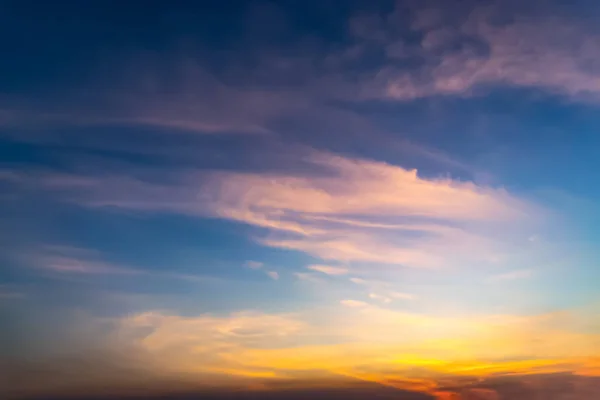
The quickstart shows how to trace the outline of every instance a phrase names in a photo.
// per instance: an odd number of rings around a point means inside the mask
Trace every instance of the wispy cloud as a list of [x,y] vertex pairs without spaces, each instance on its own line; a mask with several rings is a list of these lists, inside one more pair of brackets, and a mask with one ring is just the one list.
[[[322,152],[310,152],[303,162],[320,172],[268,172],[259,173],[227,172],[187,172],[178,175],[168,183],[161,184],[131,177],[86,177],[66,175],[51,175],[39,177],[38,183],[42,188],[73,202],[93,207],[133,209],[144,212],[172,212],[200,217],[217,217],[259,227],[254,237],[262,245],[305,252],[325,262],[307,267],[316,272],[340,276],[346,273],[372,271],[373,264],[385,269],[400,266],[423,268],[456,268],[477,263],[481,265],[493,264],[527,250],[532,230],[545,214],[540,207],[513,195],[506,190],[448,178],[421,177],[416,171],[377,161],[344,157]],[[83,267],[72,261],[55,259],[47,265],[70,270]],[[87,271],[110,270],[109,265],[87,264]],[[255,261],[247,261],[248,268],[266,268]],[[325,263],[332,262],[343,263],[343,267]]]
[[[314,318],[314,312],[290,314],[268,314],[256,312],[241,312],[223,316],[205,315],[185,317],[152,312],[131,316],[121,321],[121,332],[145,330],[150,334],[133,337],[136,342],[171,368],[197,371],[234,369],[250,377],[258,373],[271,373],[273,377],[294,376],[309,371],[326,371],[403,387],[426,371],[431,374],[428,379],[434,388],[444,382],[435,383],[438,376],[485,376],[506,371],[521,373],[548,371],[576,370],[589,364],[599,340],[598,333],[578,332],[574,327],[577,321],[568,314],[547,314],[531,316],[494,315],[478,316],[437,316],[406,313],[371,305],[357,300],[342,300],[342,310],[329,310],[334,313],[322,322]],[[415,376],[415,366],[420,369]]]
[[387,295],[392,298],[397,299],[411,300],[415,299],[415,296],[413,294],[400,292],[394,291],[392,291],[387,294]]
[[266,271],[267,276],[274,280],[278,280],[279,279],[279,275],[278,272],[274,271]]
[[[26,103],[20,108],[0,110],[0,124],[15,126],[32,126],[45,125],[146,127],[172,134],[180,133],[199,134],[239,134],[268,135],[272,133],[269,127],[271,120],[297,106],[300,96],[281,90],[273,90],[257,87],[232,86],[224,83],[192,61],[179,59],[171,60],[173,68],[169,74],[165,74],[155,63],[130,61],[122,64],[121,73],[113,74],[111,80],[98,76],[103,82],[102,88],[96,88],[96,101],[106,105],[100,108],[79,99],[62,98],[61,102],[27,107]],[[129,72],[136,69],[134,75]],[[96,85],[96,81],[89,84]]]
[[343,267],[332,266],[326,265],[310,265],[306,268],[313,271],[321,272],[323,274],[335,276],[344,275],[348,273],[348,269]]
[[383,303],[390,303],[391,301],[392,300],[388,297],[375,293],[370,293],[369,296],[370,298],[375,300],[380,301]]
[[123,88],[119,96],[114,100],[118,104],[115,121],[126,123],[151,126],[200,133],[242,133],[267,134],[271,132],[267,126],[271,119],[280,114],[283,110],[293,107],[293,98],[283,91],[266,90],[259,88],[249,88],[228,86],[188,60],[178,65],[175,86],[172,79],[146,67],[144,81],[134,76]]
[[361,278],[352,277],[352,278],[348,279],[352,282],[356,284],[361,284],[359,285],[367,284],[370,282],[366,280]]
[[[151,329],[150,334],[139,339],[139,343],[153,353],[165,355],[165,362],[171,368],[197,372],[227,367],[252,370],[252,367],[246,368],[234,361],[235,349],[241,349],[245,347],[258,348],[265,346],[285,345],[305,328],[305,323],[290,315],[273,315],[255,311],[246,311],[224,316],[203,315],[198,317],[183,317],[155,312],[149,312],[132,316],[122,321],[122,328],[127,330],[142,327]],[[204,362],[199,364],[195,362],[196,356],[204,357]],[[191,352],[196,355],[190,357]]]
[[278,280],[279,278],[279,273],[276,271],[271,270],[267,270],[263,267],[265,267],[264,263],[255,261],[246,261],[244,265],[249,268],[255,270],[261,270],[266,275],[273,280]]
[[26,297],[26,295],[24,291],[20,288],[18,286],[5,284],[0,284],[0,300],[5,299],[21,299]]
[[[377,47],[385,51],[388,59],[373,72],[371,81],[366,80],[361,83],[363,96],[396,100],[410,100],[423,97],[445,95],[473,95],[478,87],[488,85],[536,88],[574,98],[598,100],[600,85],[593,67],[600,59],[600,36],[580,21],[565,16],[551,15],[541,10],[535,15],[517,7],[503,7],[497,3],[465,8],[461,19],[444,4],[438,2],[437,7],[417,6],[409,7],[411,19],[410,30],[397,28],[407,25],[407,12],[395,11],[384,17],[368,16],[350,21],[350,29],[357,41],[352,46]],[[419,43],[405,38],[415,33],[422,37]],[[499,15],[512,15],[503,23],[496,22]],[[410,69],[396,62],[399,61],[413,61]]]
[[347,300],[341,300],[340,303],[341,304],[348,307],[356,308],[360,307],[364,307],[368,305],[368,303],[361,301],[349,299],[345,299]]
[[109,262],[105,260],[106,254],[96,250],[64,245],[46,245],[20,256],[21,261],[33,269],[41,273],[57,276],[76,276],[83,277],[106,276],[117,276],[141,278],[164,278],[190,282],[203,283],[219,281],[217,277],[204,275],[197,275],[189,273],[182,273],[171,270],[167,272],[163,269],[153,270],[126,265],[116,262]]
[[296,272],[295,271],[294,275],[298,280],[316,283],[324,283],[324,280],[319,277],[316,273]]
[[100,260],[98,252],[92,250],[74,247],[49,245],[25,257],[28,262],[41,270],[55,273],[97,275],[135,275],[142,274],[143,271],[126,267],[118,266]]
[[251,261],[246,261],[244,265],[249,268],[254,269],[260,269],[265,265],[261,262],[253,261],[249,260]]
[[374,280],[353,277],[348,280],[355,284],[363,287],[363,289],[369,292],[369,297],[373,299],[387,303],[391,302],[393,300],[413,300],[417,297],[413,294],[396,291],[391,283],[389,282]]
[[528,269],[524,269],[522,270],[517,270],[495,275],[490,277],[488,281],[492,282],[509,281],[514,280],[525,279],[529,278],[533,275],[533,271]]
[[[539,240],[540,225],[554,219],[525,192],[530,176],[507,188],[477,183],[468,164],[404,138],[433,142],[456,151],[463,159],[478,160],[490,149],[477,143],[464,146],[454,133],[462,130],[444,120],[434,122],[440,131],[388,132],[389,126],[404,126],[401,114],[446,104],[426,98],[479,95],[483,91],[518,87],[560,95],[562,99],[599,100],[600,35],[563,15],[553,17],[506,14],[488,5],[449,14],[412,2],[398,5],[392,13],[359,16],[348,21],[349,38],[323,47],[328,55],[290,47],[278,55],[247,52],[256,68],[236,73],[240,57],[213,76],[192,62],[174,61],[165,74],[140,66],[117,82],[98,81],[92,105],[69,101],[42,109],[0,110],[0,127],[19,143],[20,126],[36,125],[39,136],[53,136],[61,151],[48,158],[36,147],[24,163],[59,166],[62,172],[31,174],[0,170],[1,186],[22,185],[34,201],[17,210],[23,219],[36,217],[20,211],[42,204],[59,213],[43,222],[64,216],[76,218],[93,209],[93,217],[126,218],[162,214],[159,224],[175,220],[198,229],[209,229],[220,222],[238,226],[222,245],[237,249],[237,267],[227,273],[253,278],[283,294],[276,309],[316,300],[297,297],[302,288],[329,302],[301,312],[279,314],[259,311],[190,314],[173,310],[144,312],[110,320],[127,356],[132,348],[148,355],[148,368],[196,377],[195,373],[283,379],[307,376],[343,376],[395,386],[414,385],[430,390],[439,378],[565,371],[598,374],[600,338],[593,313],[587,313],[585,323],[566,312],[527,316],[530,304],[519,303],[518,296],[539,295],[539,290],[504,284],[531,277],[551,239]],[[144,260],[121,262],[118,255],[65,246],[49,246],[22,251],[23,275],[53,279],[139,282],[152,278],[204,283],[211,278],[177,271],[176,265],[144,267]],[[236,301],[255,301],[250,289],[224,290],[203,306],[210,307],[231,294],[218,310]],[[142,158],[134,156],[145,143],[170,153],[172,140],[177,141],[167,167],[149,153]],[[62,135],[97,135],[97,144],[82,152]],[[479,311],[495,301],[510,302],[515,315],[491,315]],[[117,171],[93,165],[92,157],[127,159]],[[507,397],[480,387],[464,389],[462,397]],[[228,152],[231,145],[259,161],[249,168]],[[24,293],[17,287],[0,284],[0,299],[18,298]],[[241,255],[251,245],[234,246],[237,235],[248,235],[260,248]],[[204,143],[218,149],[210,161],[196,153]],[[85,159],[82,168],[72,168],[68,153]],[[270,152],[286,161],[286,169],[262,155]],[[178,245],[172,233],[155,251]],[[436,392],[441,397],[453,398],[455,391],[447,387]],[[246,150],[248,144],[266,147],[260,155]],[[56,128],[55,124],[77,126],[76,133]],[[271,141],[288,150],[289,154],[271,150]],[[38,228],[37,222],[28,221],[17,229]],[[192,159],[179,160],[180,146]],[[146,218],[143,228],[158,222],[158,218]],[[69,236],[71,226],[65,226],[58,237]],[[198,218],[210,218],[210,223],[194,225]],[[229,50],[217,64],[228,64]],[[119,127],[115,132],[90,126]],[[297,278],[288,293],[288,277]],[[121,146],[128,151],[118,153],[110,146]],[[489,283],[482,296],[480,282]],[[43,226],[32,235],[46,234]]]
[[472,183],[453,181],[449,179],[427,179],[419,177],[416,172],[380,162],[352,159],[316,153],[311,159],[316,166],[325,167],[330,171],[326,175],[309,177],[275,174],[220,173],[213,176],[202,189],[201,194],[211,212],[218,216],[269,229],[273,233],[260,241],[266,245],[303,251],[325,260],[368,262],[423,267],[439,267],[447,264],[448,257],[440,254],[463,255],[467,257],[488,257],[480,253],[494,252],[495,240],[466,228],[471,224],[507,225],[511,220],[516,225],[524,223],[536,213],[535,207],[511,195],[504,190],[479,186]]

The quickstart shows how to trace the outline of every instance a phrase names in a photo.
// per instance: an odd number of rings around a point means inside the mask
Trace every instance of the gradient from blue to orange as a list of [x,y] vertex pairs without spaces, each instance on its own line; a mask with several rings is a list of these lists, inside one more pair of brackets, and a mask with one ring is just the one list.
[[[232,386],[256,389],[352,384],[367,381],[452,399],[461,384],[511,374],[529,382],[542,373],[600,376],[599,191],[595,182],[599,167],[600,31],[596,23],[600,7],[589,1],[482,2],[390,1],[364,2],[210,1],[197,3],[3,2],[0,6],[0,214],[0,352],[6,393],[15,396],[132,388]],[[487,387],[478,389],[486,399],[503,394]]]

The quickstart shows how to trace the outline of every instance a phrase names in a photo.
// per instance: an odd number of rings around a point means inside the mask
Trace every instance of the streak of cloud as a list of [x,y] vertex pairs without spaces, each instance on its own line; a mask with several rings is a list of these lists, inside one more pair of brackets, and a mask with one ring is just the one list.
[[[501,237],[535,223],[542,211],[539,207],[512,195],[502,188],[494,188],[448,179],[428,179],[419,177],[416,171],[376,161],[349,158],[321,153],[311,153],[306,160],[316,167],[324,169],[324,173],[314,176],[274,173],[240,173],[236,172],[184,173],[165,186],[131,177],[88,177],[61,175],[42,176],[37,182],[41,187],[69,200],[92,207],[132,209],[144,212],[175,212],[188,215],[220,217],[267,229],[271,234],[256,239],[264,245],[301,251],[325,260],[348,262],[352,261],[426,268],[437,268],[476,261],[492,262],[491,254],[505,252],[510,242]],[[501,234],[490,234],[494,229]]]
[[517,270],[500,274],[495,275],[489,278],[489,281],[494,282],[509,281],[529,278],[533,275],[533,271],[525,269],[527,270]]
[[355,308],[364,307],[368,305],[368,303],[361,301],[349,299],[344,300],[340,301],[340,305],[341,304],[348,307]]
[[278,280],[279,279],[279,275],[278,272],[274,271],[266,271],[267,276],[274,280]]
[[245,266],[252,269],[260,269],[265,265],[261,262],[253,261],[249,260],[251,261],[246,261]]
[[[397,166],[366,160],[354,160],[336,156],[316,155],[312,157],[314,164],[328,168],[331,172],[327,175],[306,177],[292,175],[223,173],[215,174],[201,191],[202,198],[206,199],[209,209],[217,216],[268,229],[273,233],[260,241],[265,245],[302,251],[325,260],[395,264],[416,267],[439,267],[457,262],[454,257],[465,259],[489,258],[489,252],[502,251],[502,242],[469,226],[499,225],[511,230],[526,222],[533,223],[539,210],[533,205],[512,196],[504,190],[478,186],[472,183],[420,178],[415,171],[409,171]],[[397,223],[382,223],[383,218],[387,221],[402,221]],[[508,228],[508,221],[513,221],[515,226]]]
[[[320,370],[366,379],[393,382],[392,375],[398,378],[397,387],[403,387],[401,381],[423,376],[413,370],[418,366],[428,371],[434,383],[436,376],[471,376],[484,377],[504,372],[513,372],[518,374],[586,370],[599,340],[598,333],[574,331],[563,315],[555,314],[528,316],[494,315],[466,317],[439,317],[400,312],[375,306],[356,300],[343,300],[340,305],[347,310],[337,310],[326,324],[315,321],[313,312],[289,314],[269,314],[257,312],[240,312],[225,316],[204,315],[193,317],[184,317],[156,312],[152,312],[131,316],[121,321],[121,332],[137,331],[143,327],[152,333],[135,340],[147,351],[161,359],[165,365],[180,371],[190,370],[199,372],[216,369],[237,369],[251,376],[256,373],[271,373],[275,376],[294,376],[302,371]],[[335,344],[328,343],[333,338],[337,339]]]
[[323,274],[335,276],[344,275],[348,273],[348,269],[341,267],[332,266],[324,265],[310,265],[306,268],[313,271],[321,272]]

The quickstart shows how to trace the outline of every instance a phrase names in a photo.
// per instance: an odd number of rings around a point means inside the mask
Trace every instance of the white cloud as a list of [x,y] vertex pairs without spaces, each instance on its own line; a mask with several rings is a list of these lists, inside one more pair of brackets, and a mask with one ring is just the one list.
[[271,234],[258,240],[269,246],[303,251],[324,260],[369,262],[417,267],[441,267],[456,259],[489,259],[489,253],[497,249],[498,241],[488,235],[482,235],[476,229],[470,230],[468,226],[515,226],[528,222],[536,210],[533,206],[510,195],[506,191],[448,179],[427,179],[419,177],[415,171],[376,161],[351,159],[325,154],[313,154],[310,159],[314,165],[329,169],[330,173],[320,176],[305,176],[278,174],[218,173],[201,189],[201,197],[214,215],[269,229]]
[[530,278],[533,274],[533,271],[528,269],[519,270],[511,271],[506,273],[495,275],[489,278],[489,281],[494,282],[502,281],[506,281]]
[[251,269],[256,270],[263,270],[264,273],[269,277],[274,280],[278,280],[279,276],[278,272],[274,271],[264,270],[265,265],[261,262],[253,261],[249,260],[244,263],[245,266]]
[[339,275],[344,275],[348,273],[348,269],[343,267],[332,266],[324,265],[308,265],[307,269],[323,273],[323,274],[336,276]]
[[296,272],[293,275],[298,279],[302,281],[306,281],[316,283],[323,283],[323,280],[317,276],[318,275],[314,273]]
[[[485,266],[508,260],[526,249],[522,245],[531,234],[531,228],[546,215],[538,206],[513,195],[504,189],[480,185],[471,182],[420,176],[417,171],[386,163],[363,159],[354,159],[321,152],[310,152],[303,161],[319,173],[279,172],[246,173],[225,171],[183,174],[167,186],[130,178],[87,178],[51,175],[40,180],[45,187],[93,207],[115,207],[151,212],[168,211],[202,217],[219,217],[258,227],[253,237],[259,243],[273,247],[300,251],[322,260],[307,268],[324,274],[337,275],[356,273],[362,278],[349,278],[356,284],[359,279],[372,280],[375,272],[404,267],[427,269],[462,268],[473,265]],[[244,266],[255,269],[265,269],[259,261],[248,260]],[[52,264],[57,268],[78,268],[75,263]],[[370,287],[369,291],[391,297],[379,288]],[[518,236],[523,236],[522,243],[515,241]],[[109,267],[96,264],[93,268]]]
[[305,175],[293,173],[259,173],[221,172],[184,175],[168,187],[130,178],[85,178],[69,176],[49,176],[40,180],[46,188],[74,197],[74,201],[97,207],[116,207],[146,211],[167,211],[202,216],[220,217],[264,228],[268,234],[255,237],[259,242],[268,246],[302,251],[324,260],[431,268],[489,262],[492,256],[506,251],[510,241],[501,237],[535,221],[539,211],[537,207],[513,196],[505,190],[447,178],[421,178],[416,171],[377,161],[347,158],[325,153],[310,153],[305,162],[324,171],[318,175]]
[[266,271],[266,273],[270,278],[274,280],[278,280],[279,279],[279,275],[278,272],[274,271]]
[[372,299],[377,300],[383,303],[390,303],[391,301],[392,300],[388,297],[378,294],[374,293],[370,293],[369,296]]
[[368,283],[368,281],[364,279],[360,278],[353,277],[349,279],[352,282],[356,284],[363,285],[369,284]]
[[340,303],[341,304],[348,307],[355,308],[359,308],[368,306],[368,303],[361,301],[349,299],[345,299],[347,300],[341,300]]
[[392,291],[387,294],[387,295],[395,299],[411,300],[415,299],[415,296],[412,294],[394,291]]

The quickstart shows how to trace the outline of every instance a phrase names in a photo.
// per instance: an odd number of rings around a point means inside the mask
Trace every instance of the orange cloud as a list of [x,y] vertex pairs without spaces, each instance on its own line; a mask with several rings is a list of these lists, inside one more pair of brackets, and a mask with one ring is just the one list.
[[462,397],[458,393],[447,391],[435,391],[431,394],[433,394],[437,400],[462,400]]
[[[171,370],[194,372],[236,371],[236,375],[251,377],[284,377],[293,379],[307,373],[317,376],[334,374],[408,389],[433,390],[438,376],[483,377],[509,373],[524,375],[567,371],[571,372],[592,373],[599,363],[600,332],[578,332],[576,321],[571,313],[559,313],[531,316],[490,315],[486,316],[450,316],[444,317],[394,311],[355,300],[344,300],[341,305],[348,307],[320,311],[318,315],[313,311],[293,314],[269,314],[254,312],[242,312],[224,316],[203,315],[195,317],[183,317],[158,313],[144,313],[123,320],[120,326],[121,333],[149,330],[150,334],[136,339],[136,344],[162,361],[162,365]],[[471,390],[471,394],[483,395],[484,391]]]
[[[184,382],[230,385],[242,382],[259,384],[283,381],[296,382],[300,387],[308,380],[316,381],[342,377],[409,390],[434,393],[440,398],[452,398],[453,392],[465,399],[494,399],[493,386],[484,386],[485,379],[501,376],[518,376],[520,381],[537,388],[537,375],[567,372],[593,376],[599,365],[600,333],[582,330],[579,319],[594,317],[573,312],[554,313],[530,316],[492,315],[482,316],[440,316],[402,312],[358,302],[358,307],[335,306],[285,314],[272,314],[254,311],[237,312],[225,315],[204,314],[193,316],[183,316],[156,311],[136,314],[115,321],[117,328],[110,337],[115,339],[115,350],[125,355],[130,353],[143,365],[146,376],[178,377]],[[590,385],[582,383],[576,393],[597,393]]]

